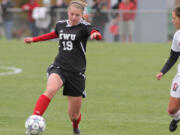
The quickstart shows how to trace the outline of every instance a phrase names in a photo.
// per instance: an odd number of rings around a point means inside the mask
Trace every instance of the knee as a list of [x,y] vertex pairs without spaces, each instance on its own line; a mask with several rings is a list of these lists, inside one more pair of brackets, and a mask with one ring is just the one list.
[[168,108],[168,110],[167,110],[169,115],[174,115],[178,110],[179,109],[173,108]]
[[80,114],[78,113],[74,113],[70,114],[70,117],[71,121],[76,121],[78,118]]
[[55,95],[56,93],[56,90],[52,89],[48,89],[44,92],[44,96],[45,94],[48,98],[52,99]]

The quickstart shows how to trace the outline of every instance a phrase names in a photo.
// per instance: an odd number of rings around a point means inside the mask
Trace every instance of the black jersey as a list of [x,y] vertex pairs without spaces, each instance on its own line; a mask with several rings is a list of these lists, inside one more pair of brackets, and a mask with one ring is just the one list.
[[86,51],[86,47],[87,41],[91,33],[91,31],[95,29],[92,25],[84,20],[81,20],[79,24],[75,26],[71,26],[68,22],[68,20],[63,20],[65,21],[59,21],[56,25],[55,31],[58,36],[59,34],[59,52],[55,59],[54,64],[65,70],[73,72],[82,72],[86,70],[86,55],[85,57]]

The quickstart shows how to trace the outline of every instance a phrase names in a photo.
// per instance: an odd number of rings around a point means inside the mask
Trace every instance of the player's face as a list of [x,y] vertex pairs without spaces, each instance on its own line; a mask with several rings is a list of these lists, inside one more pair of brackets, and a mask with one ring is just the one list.
[[174,11],[172,13],[172,21],[174,25],[177,29],[180,29],[180,18],[176,15]]
[[77,8],[73,6],[71,6],[70,8],[69,6],[68,13],[68,18],[69,22],[72,26],[77,25],[80,21],[80,20],[82,17],[82,10]]

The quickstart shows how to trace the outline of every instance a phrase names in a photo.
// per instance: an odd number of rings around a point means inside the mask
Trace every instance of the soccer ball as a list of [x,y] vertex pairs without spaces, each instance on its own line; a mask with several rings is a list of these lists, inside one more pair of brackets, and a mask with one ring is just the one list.
[[32,115],[28,117],[25,123],[26,133],[26,135],[37,135],[44,131],[46,126],[46,124],[44,118],[41,116],[36,115]]

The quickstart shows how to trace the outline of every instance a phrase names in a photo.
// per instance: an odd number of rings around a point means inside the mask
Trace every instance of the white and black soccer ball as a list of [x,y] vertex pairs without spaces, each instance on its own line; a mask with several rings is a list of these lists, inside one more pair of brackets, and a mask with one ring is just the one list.
[[45,119],[41,116],[36,115],[32,115],[28,117],[25,123],[26,133],[27,134],[33,135],[37,135],[41,133],[45,130],[46,124]]

